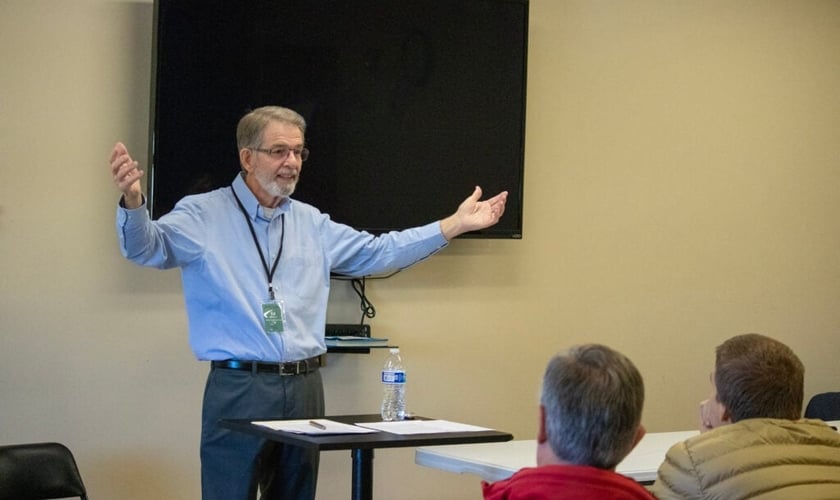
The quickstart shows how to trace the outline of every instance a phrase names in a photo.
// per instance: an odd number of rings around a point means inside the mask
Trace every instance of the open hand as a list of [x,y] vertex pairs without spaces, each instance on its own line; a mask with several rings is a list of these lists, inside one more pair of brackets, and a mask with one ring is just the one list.
[[481,188],[477,186],[472,194],[461,203],[454,214],[441,221],[441,229],[445,237],[449,240],[466,232],[483,229],[496,224],[504,213],[508,192],[504,191],[489,199],[480,202],[482,194]]
[[144,175],[144,171],[138,168],[138,162],[132,159],[126,147],[123,143],[117,142],[113,149],[110,158],[110,169],[112,174],[113,182],[123,194],[126,208],[136,208],[142,205],[143,201],[142,194],[142,189],[140,183],[140,178]]

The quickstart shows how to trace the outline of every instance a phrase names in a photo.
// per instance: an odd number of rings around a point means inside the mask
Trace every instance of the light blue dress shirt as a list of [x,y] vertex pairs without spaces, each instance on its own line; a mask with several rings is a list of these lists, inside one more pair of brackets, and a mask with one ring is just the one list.
[[[257,200],[239,174],[231,186],[183,198],[173,210],[156,221],[151,221],[145,206],[135,209],[117,208],[117,229],[122,255],[134,263],[161,269],[180,267],[189,326],[190,345],[198,360],[235,359],[269,361],[294,361],[319,355],[326,351],[324,336],[331,272],[356,277],[386,273],[409,266],[435,253],[448,244],[437,222],[415,228],[375,236],[335,222],[312,206],[287,198],[268,219],[264,217]],[[262,305],[269,297],[267,275],[245,218],[234,197],[232,188],[242,202],[255,231],[262,253],[270,268],[280,248],[281,229],[285,226],[281,257],[272,281],[277,298],[285,303],[286,323],[283,333],[265,333],[262,321]]]

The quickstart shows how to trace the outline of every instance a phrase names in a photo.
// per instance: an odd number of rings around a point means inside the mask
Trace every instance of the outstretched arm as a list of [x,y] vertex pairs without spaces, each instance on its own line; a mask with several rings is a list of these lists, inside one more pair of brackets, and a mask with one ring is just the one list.
[[452,215],[440,221],[441,232],[448,241],[466,232],[487,228],[497,223],[503,214],[508,193],[504,191],[487,200],[479,201],[482,195],[482,189],[477,186],[472,194],[460,204],[456,212]]
[[124,204],[126,208],[137,208],[141,206],[143,202],[142,190],[140,182],[140,178],[144,175],[144,172],[138,168],[138,162],[132,159],[126,147],[123,143],[119,142],[113,148],[110,158],[110,169],[112,174],[113,182],[123,194]]

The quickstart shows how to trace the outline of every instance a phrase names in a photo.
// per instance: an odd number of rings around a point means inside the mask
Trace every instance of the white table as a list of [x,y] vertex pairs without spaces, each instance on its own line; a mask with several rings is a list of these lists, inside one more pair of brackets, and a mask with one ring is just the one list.
[[[456,445],[425,447],[417,448],[415,455],[415,464],[457,473],[469,473],[477,475],[490,482],[506,479],[523,467],[536,467],[536,440],[516,440],[500,443],[486,443],[470,445]],[[640,442],[619,465],[616,471],[641,483],[649,483],[655,480],[658,468],[662,462],[668,449],[674,444],[698,434],[697,430],[646,434]]]
[[[464,445],[452,445],[417,448],[415,455],[415,464],[435,468],[450,472],[475,474],[490,482],[508,478],[521,468],[536,466],[536,440],[516,440],[507,442]],[[618,466],[616,471],[641,483],[650,483],[655,480],[658,468],[670,447],[676,443],[697,435],[698,430],[656,433],[648,433],[623,461]],[[825,422],[836,429],[840,429],[840,421]]]

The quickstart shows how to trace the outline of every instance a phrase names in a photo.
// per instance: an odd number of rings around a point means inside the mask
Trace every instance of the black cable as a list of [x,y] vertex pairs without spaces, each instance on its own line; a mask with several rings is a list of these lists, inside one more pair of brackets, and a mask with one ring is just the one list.
[[395,275],[401,271],[401,269],[386,275],[355,278],[339,274],[331,274],[330,278],[339,281],[350,281],[353,289],[360,299],[360,308],[362,312],[360,322],[361,326],[365,324],[365,319],[371,319],[375,317],[376,311],[371,301],[370,302],[365,293],[366,279],[386,279]]
[[362,313],[360,321],[360,324],[364,324],[366,318],[371,319],[375,317],[376,313],[375,307],[374,307],[365,294],[366,278],[362,277],[363,278],[355,278],[350,281],[353,289],[360,298],[360,308]]

